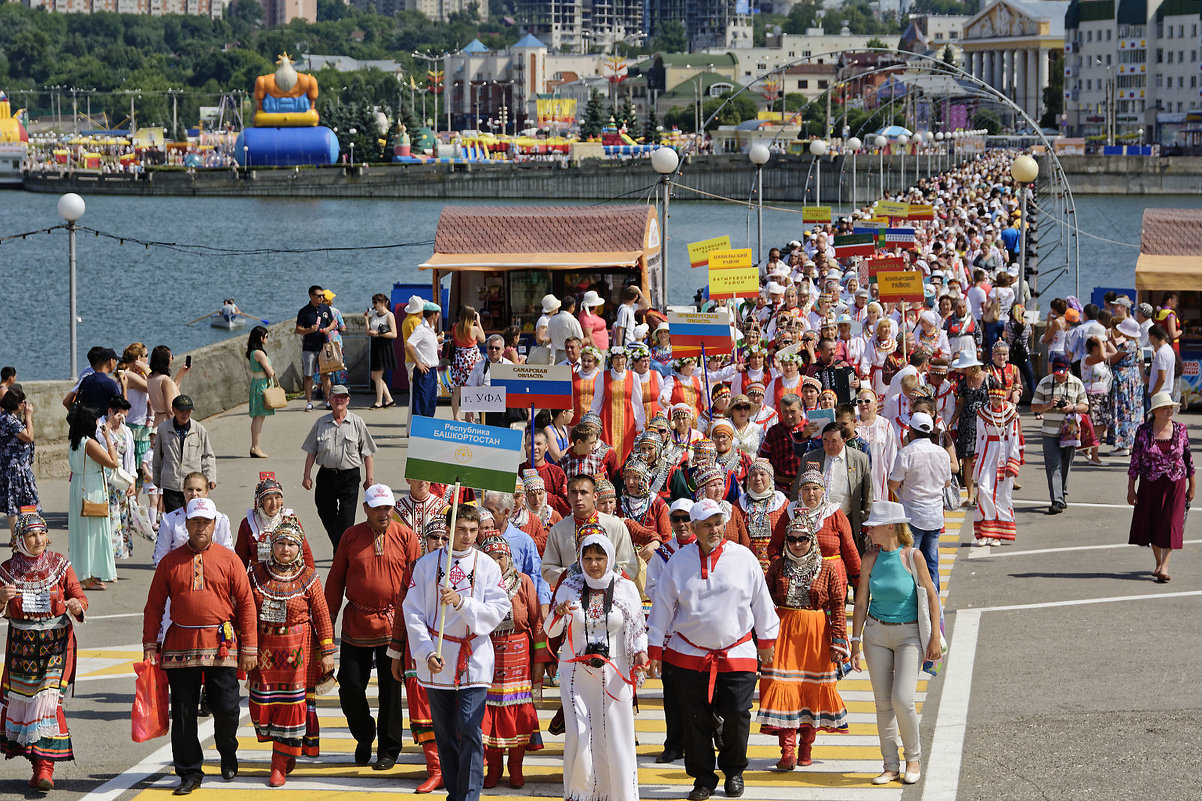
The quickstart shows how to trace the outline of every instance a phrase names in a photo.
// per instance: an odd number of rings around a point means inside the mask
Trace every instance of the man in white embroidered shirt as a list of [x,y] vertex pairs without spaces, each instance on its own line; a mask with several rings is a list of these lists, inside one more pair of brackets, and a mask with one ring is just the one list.
[[684,726],[685,769],[695,783],[689,801],[706,801],[718,786],[713,744],[716,733],[720,742],[716,765],[725,774],[724,791],[729,798],[743,795],[752,702],[757,672],[757,641],[768,645],[758,650],[758,660],[767,666],[773,663],[773,646],[779,629],[779,620],[756,556],[748,549],[724,538],[729,515],[721,504],[707,498],[694,504],[689,512],[696,541],[677,550],[660,572],[649,622],[648,647],[652,675],[660,675],[667,663]]
[[[457,509],[447,585],[448,553],[443,549],[425,555],[415,563],[409,587],[402,605],[411,652],[416,663],[417,681],[426,689],[448,801],[478,801],[483,782],[483,739],[482,724],[486,697],[494,676],[494,654],[490,634],[512,609],[499,568],[493,560],[473,548],[480,526],[480,514],[477,508],[462,505]],[[438,654],[440,612],[445,615],[443,654]]]

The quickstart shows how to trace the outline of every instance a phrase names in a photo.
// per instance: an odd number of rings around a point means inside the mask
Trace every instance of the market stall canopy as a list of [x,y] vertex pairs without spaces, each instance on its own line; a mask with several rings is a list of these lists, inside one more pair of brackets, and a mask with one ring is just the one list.
[[504,270],[529,268],[562,269],[635,267],[643,260],[658,254],[660,243],[654,208],[647,206],[585,207],[494,207],[448,206],[441,213],[437,226],[434,253],[420,268],[444,271],[489,269]]
[[1143,216],[1140,251],[1136,267],[1136,288],[1140,291],[1166,291],[1188,289],[1202,285],[1202,209],[1146,209]]

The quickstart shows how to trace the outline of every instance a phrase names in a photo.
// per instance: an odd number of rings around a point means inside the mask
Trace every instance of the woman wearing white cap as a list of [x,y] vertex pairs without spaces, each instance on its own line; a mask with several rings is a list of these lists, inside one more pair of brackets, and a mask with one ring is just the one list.
[[1113,424],[1110,438],[1115,448],[1107,455],[1124,456],[1129,454],[1134,441],[1136,431],[1143,418],[1142,350],[1139,344],[1140,326],[1133,320],[1125,320],[1112,330],[1116,352],[1110,359],[1113,376],[1112,395]]
[[1136,434],[1128,476],[1128,503],[1134,507],[1129,539],[1130,545],[1151,545],[1156,562],[1153,574],[1159,584],[1170,580],[1167,568],[1172,551],[1182,547],[1185,514],[1195,495],[1195,469],[1186,425],[1171,420],[1178,406],[1166,390],[1152,396],[1149,420],[1140,426]]
[[578,319],[583,330],[585,342],[591,344],[601,352],[605,352],[609,347],[609,332],[605,321],[597,312],[604,302],[595,290],[588,290],[581,301],[581,310],[578,315]]
[[[881,786],[900,778],[908,785],[920,781],[921,749],[918,718],[914,703],[918,677],[923,661],[938,661],[942,656],[939,600],[924,559],[917,553],[902,504],[876,500],[863,529],[878,550],[864,555],[855,604],[850,641],[852,667],[860,672],[859,656],[862,649],[868,666],[876,706],[877,728],[885,770],[871,782]],[[904,775],[899,764],[897,743],[900,732],[906,760]]]

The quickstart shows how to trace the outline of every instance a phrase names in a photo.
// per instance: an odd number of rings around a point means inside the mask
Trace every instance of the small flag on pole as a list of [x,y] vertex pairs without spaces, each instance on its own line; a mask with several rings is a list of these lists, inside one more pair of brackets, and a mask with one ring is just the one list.
[[889,228],[884,231],[884,242],[886,247],[898,246],[907,249],[911,249],[915,247],[915,230],[912,228]]
[[872,256],[876,250],[876,240],[874,236],[869,234],[851,234],[853,235],[835,236],[834,241],[836,259],[843,259],[855,256]]

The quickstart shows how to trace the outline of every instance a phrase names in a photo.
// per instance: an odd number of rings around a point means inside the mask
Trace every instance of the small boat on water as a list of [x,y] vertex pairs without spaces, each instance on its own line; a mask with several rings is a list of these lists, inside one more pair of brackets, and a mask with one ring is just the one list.
[[211,327],[231,330],[243,328],[246,324],[246,317],[237,315],[232,315],[228,316],[223,312],[218,312],[209,318]]
[[191,325],[206,319],[210,321],[210,327],[227,330],[236,330],[246,327],[247,319],[268,326],[268,321],[245,313],[240,310],[232,299],[225,299],[220,309],[186,323],[186,325]]

